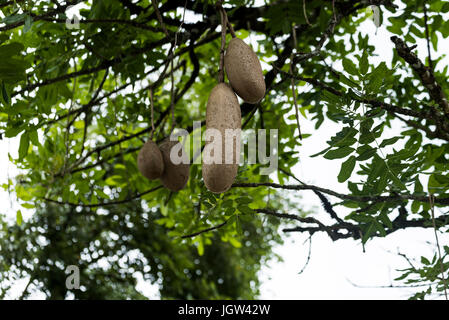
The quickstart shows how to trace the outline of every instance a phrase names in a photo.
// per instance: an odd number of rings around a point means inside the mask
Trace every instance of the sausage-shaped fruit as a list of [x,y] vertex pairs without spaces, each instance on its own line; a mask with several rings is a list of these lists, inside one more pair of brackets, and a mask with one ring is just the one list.
[[182,189],[186,186],[189,176],[190,166],[189,164],[180,162],[179,164],[175,164],[171,158],[171,152],[174,147],[178,149],[177,160],[181,159],[183,155],[184,151],[182,144],[177,141],[173,141],[167,140],[160,144],[160,148],[164,164],[164,171],[161,177],[161,181],[164,186],[168,189],[172,191],[178,191]]
[[161,152],[159,148],[156,143],[149,139],[143,146],[140,151],[137,158],[137,163],[139,171],[148,179],[151,180],[160,178],[164,170],[164,164]]
[[266,88],[265,82],[260,62],[257,56],[250,47],[242,40],[238,38],[233,38],[229,43],[224,59],[225,70],[230,83],[235,92],[246,102],[251,103],[257,103],[264,97]]
[[240,156],[241,115],[240,106],[237,98],[230,86],[224,83],[220,83],[213,88],[208,99],[206,113],[206,145],[203,152],[203,159],[202,174],[204,182],[208,190],[214,193],[221,193],[227,191],[232,185],[237,174]]

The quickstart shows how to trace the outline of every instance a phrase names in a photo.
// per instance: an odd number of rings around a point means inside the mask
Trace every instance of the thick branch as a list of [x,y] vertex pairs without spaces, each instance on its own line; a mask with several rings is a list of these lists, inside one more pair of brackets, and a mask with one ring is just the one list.
[[[334,196],[343,200],[349,200],[359,202],[367,202],[369,201],[378,202],[401,201],[414,200],[422,202],[428,202],[428,196],[419,196],[415,195],[405,194],[396,193],[395,195],[387,196],[378,195],[370,196],[360,196],[348,194],[344,194],[336,192],[332,190],[312,185],[284,185],[273,183],[265,182],[267,183],[235,183],[232,187],[248,188],[267,187],[289,190],[294,190],[298,191],[303,190],[309,190],[318,191],[329,195]],[[436,204],[446,205],[449,204],[449,197],[445,198],[436,198],[435,201]]]
[[398,55],[404,59],[412,68],[418,75],[422,83],[426,88],[428,90],[431,97],[440,107],[447,117],[449,114],[449,104],[447,99],[443,90],[436,80],[433,71],[430,67],[424,65],[420,59],[412,51],[413,47],[408,47],[406,43],[402,40],[396,36],[392,36],[391,39],[395,45]]

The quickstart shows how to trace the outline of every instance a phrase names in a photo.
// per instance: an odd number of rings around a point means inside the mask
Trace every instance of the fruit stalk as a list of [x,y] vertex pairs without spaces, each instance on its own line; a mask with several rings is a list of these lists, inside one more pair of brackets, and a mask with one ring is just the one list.
[[294,67],[293,64],[294,56],[296,52],[297,48],[296,32],[295,28],[295,24],[293,24],[292,29],[292,34],[294,45],[290,59],[290,74],[292,75],[291,80],[291,85],[293,100],[295,108],[295,113],[298,130],[300,140],[302,140],[302,136],[299,119],[299,111],[296,94],[297,94],[295,83],[295,80],[293,76]]
[[150,135],[150,139],[152,139],[154,134],[155,129],[154,124],[154,107],[153,92],[153,88],[151,88],[149,89],[150,93],[150,99],[151,117],[151,125],[152,129]]
[[218,76],[218,82],[223,84],[224,80],[224,55],[226,43],[226,34],[227,16],[225,12],[219,8],[219,10],[221,18],[221,41],[220,56],[220,60]]

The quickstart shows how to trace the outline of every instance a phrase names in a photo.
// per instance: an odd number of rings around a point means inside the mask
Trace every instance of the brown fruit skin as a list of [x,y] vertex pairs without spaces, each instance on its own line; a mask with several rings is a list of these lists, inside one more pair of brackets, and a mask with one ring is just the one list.
[[[240,106],[237,98],[230,86],[224,83],[220,83],[213,88],[210,94],[207,105],[206,114],[206,129],[213,128],[219,130],[222,136],[222,164],[208,164],[204,162],[204,155],[203,157],[202,174],[204,182],[208,190],[214,193],[221,193],[229,190],[237,175],[240,154],[236,155],[235,144],[234,147],[234,156],[232,164],[225,164],[225,129],[241,129],[241,115]],[[239,147],[240,141],[240,135],[237,142]],[[212,141],[205,144],[213,143]]]
[[229,43],[224,59],[225,70],[230,83],[235,92],[247,103],[256,103],[263,99],[266,90],[266,86],[260,62],[257,56],[250,47],[242,40],[238,38],[233,38]]
[[170,153],[172,148],[181,142],[166,140],[159,147],[161,151],[164,164],[164,171],[161,177],[161,181],[164,186],[168,189],[172,191],[178,191],[182,189],[186,186],[189,176],[190,169],[190,165],[181,163],[176,165],[170,159]]
[[139,171],[149,180],[157,179],[161,177],[164,170],[164,165],[162,155],[160,150],[156,143],[149,139],[143,146],[140,151],[137,158],[137,163]]

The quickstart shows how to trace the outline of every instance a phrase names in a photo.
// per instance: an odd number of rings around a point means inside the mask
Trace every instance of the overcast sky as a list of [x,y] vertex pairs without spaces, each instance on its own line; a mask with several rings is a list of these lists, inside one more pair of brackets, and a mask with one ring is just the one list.
[[[261,297],[265,299],[405,299],[416,291],[406,288],[376,288],[380,286],[390,286],[393,279],[401,275],[396,270],[409,267],[404,258],[397,255],[398,251],[419,260],[421,255],[433,256],[436,248],[433,229],[421,229],[415,228],[396,232],[388,237],[375,239],[368,242],[364,254],[360,241],[344,240],[333,242],[324,234],[314,235],[310,262],[304,272],[298,275],[307,259],[308,249],[307,234],[292,234],[288,242],[275,250],[284,258],[284,263],[274,262],[262,272],[264,281]],[[327,160],[322,157],[310,158],[309,156],[324,149],[327,145],[326,141],[339,130],[339,126],[327,120],[318,130],[314,130],[314,122],[301,118],[301,127],[305,133],[312,133],[312,137],[305,139],[299,148],[300,162],[293,171],[297,177],[303,181],[340,192],[347,192],[346,184],[338,184],[337,177],[342,161],[336,160]],[[359,30],[364,34],[368,34],[370,44],[375,46],[377,56],[370,56],[370,63],[378,64],[384,60],[390,67],[394,45],[389,38],[393,35],[386,30],[387,15],[382,26],[377,29],[372,20],[365,21]],[[311,191],[304,191],[301,205],[319,207],[317,217],[324,220],[328,219],[328,214],[321,208],[319,200]],[[449,40],[442,38],[439,33],[439,52],[432,51],[433,59],[447,52]],[[425,41],[418,41],[418,55],[424,62],[427,54]],[[439,235],[440,245],[449,245],[449,235]],[[439,70],[449,63],[447,55],[438,65]],[[334,208],[342,217],[349,212],[339,207]],[[390,135],[401,131],[401,126],[389,131]],[[338,62],[333,65],[338,70],[342,70]],[[400,15],[400,10],[394,15]]]

